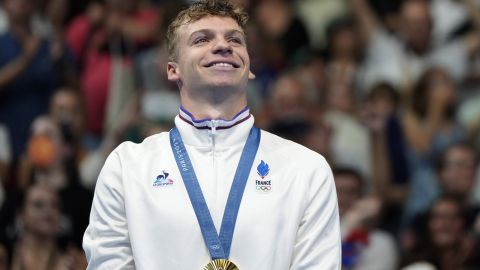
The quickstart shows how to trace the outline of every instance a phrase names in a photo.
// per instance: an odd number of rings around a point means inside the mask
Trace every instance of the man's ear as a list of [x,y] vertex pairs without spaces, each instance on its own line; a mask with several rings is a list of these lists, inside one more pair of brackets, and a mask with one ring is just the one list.
[[179,72],[177,63],[172,61],[169,61],[167,64],[167,76],[168,80],[174,82],[178,82],[180,79],[180,74]]
[[256,78],[255,74],[250,71],[249,72],[248,78],[251,80],[255,79]]

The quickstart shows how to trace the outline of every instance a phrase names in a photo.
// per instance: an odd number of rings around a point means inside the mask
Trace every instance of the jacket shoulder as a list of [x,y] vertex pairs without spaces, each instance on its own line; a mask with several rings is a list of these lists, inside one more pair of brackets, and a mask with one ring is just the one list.
[[153,153],[157,153],[160,151],[165,151],[170,149],[169,142],[169,132],[162,132],[157,134],[152,135],[146,138],[140,143],[136,143],[129,141],[122,142],[114,151],[121,157],[130,156],[134,156],[141,157],[137,155],[140,155],[144,156]]

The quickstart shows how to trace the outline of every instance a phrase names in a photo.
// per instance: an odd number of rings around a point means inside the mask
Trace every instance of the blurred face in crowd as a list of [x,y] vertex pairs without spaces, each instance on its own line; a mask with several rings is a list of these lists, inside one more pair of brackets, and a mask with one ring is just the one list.
[[432,73],[429,79],[427,94],[427,98],[430,102],[434,102],[441,103],[442,105],[449,104],[447,103],[453,104],[455,100],[455,87],[452,81],[446,71],[442,69],[438,69]]
[[32,125],[32,132],[29,141],[29,147],[28,152],[30,160],[32,161],[34,166],[41,168],[50,168],[61,163],[62,157],[63,143],[60,130],[57,124],[49,117],[40,117],[35,119]]
[[[169,62],[167,72],[169,80],[177,82],[181,88],[190,89],[206,89],[245,90],[249,77],[250,61],[247,49],[245,35],[242,29],[235,20],[229,17],[211,16],[207,16],[195,22],[183,25],[178,30],[178,35],[176,47],[178,57],[175,61]],[[250,78],[253,78],[253,73]]]
[[395,98],[395,90],[384,85],[382,85],[372,91],[375,91],[375,95],[372,95],[369,99],[367,104],[376,114],[385,115],[389,115],[395,112],[397,106]]
[[10,21],[14,23],[18,22],[19,23],[28,23],[30,22],[30,18],[33,13],[36,6],[36,0],[4,0],[4,7],[9,16]]
[[59,227],[60,210],[59,205],[59,199],[57,193],[47,184],[43,183],[39,183],[28,189],[25,200],[24,208],[22,214],[22,218],[26,231],[42,237],[54,237],[58,231]]
[[474,186],[476,167],[476,158],[474,150],[462,145],[458,145],[449,148],[445,154],[442,167],[439,173],[440,182],[446,193],[456,196],[462,199],[467,199]]
[[132,12],[136,10],[138,2],[140,2],[141,1],[133,0],[107,0],[107,3],[110,8],[117,11],[126,12]]
[[408,0],[402,5],[400,13],[400,32],[403,37],[411,49],[415,52],[419,54],[425,53],[428,49],[431,36],[431,20],[429,6],[426,1],[418,0]]
[[338,32],[334,33],[332,38],[330,47],[332,48],[332,54],[336,57],[346,57],[355,58],[357,55],[359,40],[357,34],[352,26],[350,26],[341,28]]
[[464,221],[460,214],[460,205],[454,201],[446,199],[435,202],[431,211],[428,225],[430,237],[434,245],[438,248],[448,248],[460,241],[463,234]]
[[326,94],[326,98],[327,104],[331,109],[340,111],[345,112],[351,112],[354,108],[354,100],[352,95],[353,89],[352,91],[351,84],[347,81],[349,80],[341,79],[345,76],[334,76],[336,75],[330,77],[337,77],[335,78],[329,78]]
[[279,78],[272,89],[272,93],[271,102],[274,114],[276,118],[303,116],[303,112],[307,109],[305,93],[304,89],[301,83],[294,77],[290,75],[286,75]]
[[54,24],[59,25],[63,24],[67,15],[69,11],[69,1],[65,0],[50,0],[44,5],[46,5],[45,9],[45,13],[49,20]]
[[75,90],[68,89],[59,89],[54,95],[51,100],[50,107],[50,114],[55,122],[59,124],[67,125],[72,131],[80,134],[83,122],[80,100],[80,96],[73,91]]
[[339,211],[340,216],[343,216],[346,212],[350,210],[355,203],[355,202],[359,200],[361,196],[361,186],[360,181],[355,175],[347,174],[339,174],[334,177],[338,197]]

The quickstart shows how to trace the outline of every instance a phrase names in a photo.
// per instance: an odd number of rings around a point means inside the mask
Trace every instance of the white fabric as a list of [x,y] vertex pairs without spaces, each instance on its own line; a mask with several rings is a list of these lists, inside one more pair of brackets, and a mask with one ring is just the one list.
[[[330,111],[325,115],[325,119],[329,125],[333,128],[333,133],[331,147],[332,155],[334,162],[337,166],[351,167],[359,171],[366,179],[370,179],[372,175],[372,163],[370,134],[367,128],[362,125],[359,121],[350,115],[339,111]],[[372,182],[366,183],[366,191],[370,191],[372,188]]]
[[414,263],[403,268],[401,269],[404,270],[435,270],[438,268],[436,268],[432,265],[430,263],[424,262],[416,262],[418,263]]
[[[142,144],[123,143],[108,157],[97,182],[89,225],[86,231],[83,244],[89,263],[88,269],[140,269],[145,270],[170,269],[183,270],[202,269],[210,260],[201,232],[170,147],[168,132],[148,137]],[[260,144],[247,184],[239,212],[232,243],[230,258],[241,269],[255,270],[310,269],[341,269],[341,244],[337,200],[332,173],[325,159],[318,154],[299,145],[263,131]],[[220,225],[226,201],[243,146],[254,121],[250,115],[247,120],[227,129],[219,129],[217,121],[209,121],[209,127],[217,125],[217,129],[198,129],[178,117],[175,121],[190,156],[217,230]],[[268,192],[257,190],[255,180],[260,179],[256,169],[262,160],[269,165],[270,171],[264,180],[272,180],[272,189]],[[169,174],[167,178],[173,180],[173,185],[153,186],[156,177],[165,172]]]
[[[9,165],[11,161],[11,155],[12,155],[10,147],[10,143],[8,134],[7,129],[6,127],[0,124],[0,163],[3,163]],[[1,184],[5,180],[0,177],[0,206],[2,206],[5,199],[5,192],[4,188],[2,184]]]
[[10,145],[10,141],[7,129],[6,127],[0,124],[0,162],[7,164],[11,162],[12,155]]
[[348,6],[347,1],[330,1],[308,0],[291,1],[295,6],[295,11],[304,23],[310,36],[313,47],[319,49],[325,46],[326,37],[325,36],[326,29],[332,20],[338,17],[344,16],[348,11]]
[[0,6],[0,34],[6,32],[8,29],[8,18],[6,13],[1,5]]
[[469,12],[463,2],[464,1],[450,0],[433,0],[431,3],[431,12],[433,23],[433,39],[436,44],[441,44],[445,42],[449,38],[452,33],[468,21],[469,17]]
[[365,73],[364,82],[362,86],[363,90],[368,90],[377,83],[382,82],[387,82],[402,90],[407,86],[411,86],[425,70],[431,67],[437,66],[445,68],[454,79],[459,81],[464,78],[468,70],[468,55],[466,45],[464,40],[458,40],[433,49],[424,55],[419,56],[406,49],[404,45],[398,38],[379,29],[373,35],[367,49],[367,54],[365,64]]

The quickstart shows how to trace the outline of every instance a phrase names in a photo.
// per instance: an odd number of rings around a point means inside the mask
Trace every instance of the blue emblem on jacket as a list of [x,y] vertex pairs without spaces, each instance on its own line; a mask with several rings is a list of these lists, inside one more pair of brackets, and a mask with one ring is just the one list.
[[263,179],[264,178],[268,175],[270,168],[269,170],[269,165],[262,160],[261,159],[261,163],[257,166],[257,172],[259,176]]

